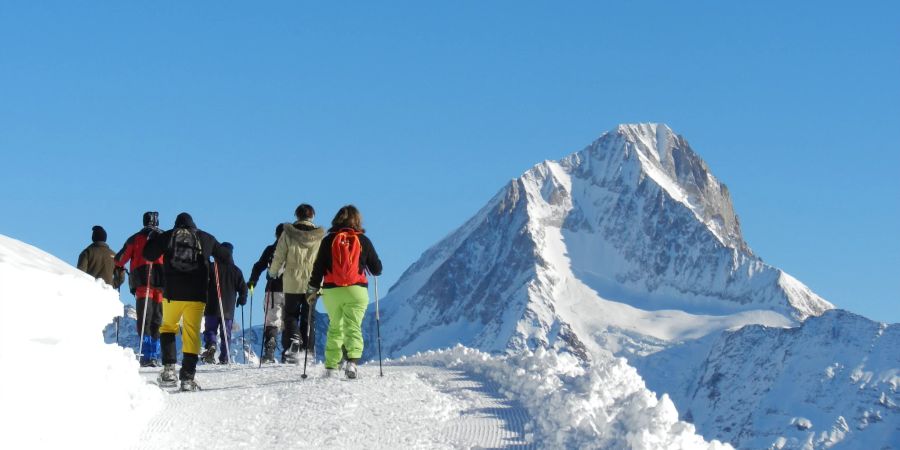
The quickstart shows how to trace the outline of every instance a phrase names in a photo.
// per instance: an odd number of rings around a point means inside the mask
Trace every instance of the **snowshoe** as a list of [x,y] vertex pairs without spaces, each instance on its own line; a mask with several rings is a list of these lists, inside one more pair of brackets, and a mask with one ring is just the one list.
[[174,364],[165,364],[163,371],[161,371],[157,379],[157,384],[161,387],[172,387],[176,386],[178,380],[178,376],[176,372]]
[[300,363],[300,361],[299,352],[288,352],[283,355],[283,362],[287,364],[294,364],[296,365]]
[[161,365],[158,360],[154,359],[150,359],[146,360],[141,360],[140,363],[140,367],[152,367],[150,368],[160,367]]
[[206,348],[200,357],[203,362],[207,364],[216,364],[215,352],[216,354],[216,345],[211,345]]
[[356,379],[358,375],[357,370],[357,364],[353,361],[348,361],[344,369],[345,375],[348,379]]
[[324,377],[327,378],[332,378],[337,376],[338,369],[334,369],[326,368],[325,370]]
[[186,392],[191,392],[201,390],[200,386],[193,380],[181,380],[180,391]]

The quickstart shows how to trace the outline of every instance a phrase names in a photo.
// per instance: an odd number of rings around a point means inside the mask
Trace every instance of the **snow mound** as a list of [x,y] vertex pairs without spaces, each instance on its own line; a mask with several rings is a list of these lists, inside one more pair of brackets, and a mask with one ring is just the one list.
[[6,448],[45,448],[70,446],[72,442],[88,440],[97,448],[127,447],[151,416],[162,407],[162,392],[141,380],[133,351],[105,344],[100,330],[123,310],[116,291],[57,258],[25,243],[0,235],[0,299],[5,307],[0,317],[0,356],[4,369],[0,373],[0,395],[5,413],[3,438]]
[[696,433],[693,425],[678,420],[678,414],[672,401],[664,394],[660,400],[648,389],[634,368],[628,365],[625,359],[609,355],[604,359],[599,358],[587,363],[568,353],[539,348],[535,351],[525,351],[514,355],[496,356],[461,346],[457,346],[451,349],[421,353],[399,360],[457,368],[481,374],[498,383],[504,396],[521,402],[534,419],[534,435],[528,439],[547,448],[610,449],[732,449],[730,445],[716,441],[708,442]]

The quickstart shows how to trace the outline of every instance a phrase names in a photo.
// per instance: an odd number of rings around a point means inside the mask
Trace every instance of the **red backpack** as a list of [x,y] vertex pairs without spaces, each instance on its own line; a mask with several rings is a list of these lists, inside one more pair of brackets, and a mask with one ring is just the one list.
[[326,273],[324,283],[332,284],[336,286],[349,286],[368,282],[364,272],[360,270],[360,262],[361,244],[358,236],[359,232],[350,228],[346,228],[338,231],[335,236],[331,246],[332,265],[331,270]]

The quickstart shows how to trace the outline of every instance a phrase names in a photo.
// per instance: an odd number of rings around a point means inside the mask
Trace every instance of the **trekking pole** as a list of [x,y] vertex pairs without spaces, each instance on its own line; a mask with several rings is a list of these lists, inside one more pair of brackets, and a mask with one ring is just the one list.
[[244,363],[247,364],[246,342],[245,341],[245,333],[244,310],[244,306],[242,305],[241,304],[242,333],[242,337],[241,335],[242,341],[242,351],[244,358]]
[[[119,322],[120,316],[116,316],[114,320],[115,326],[115,335],[117,347],[119,344]],[[120,289],[121,288],[117,288],[117,294],[121,295]],[[124,314],[124,306],[123,308],[123,316]]]
[[308,375],[306,373],[308,353],[309,353],[309,342],[311,339],[311,333],[314,333],[314,330],[312,330],[311,323],[314,309],[315,305],[315,301],[311,302],[313,303],[308,303],[309,307],[308,317],[307,324],[307,338],[306,340],[304,362],[303,372],[301,376],[302,379],[306,379]]
[[[270,293],[265,291],[264,298],[264,325],[263,329],[264,333],[265,333],[265,326],[268,315],[269,300],[268,300]],[[264,351],[265,341],[265,334],[261,340],[260,349],[259,368],[263,367],[262,366],[262,356]],[[251,296],[251,303],[252,301],[252,294]]]
[[379,360],[379,372],[381,377],[383,377],[382,358],[382,348],[380,330],[380,318],[379,305],[378,286],[377,277],[373,276],[374,280],[374,285],[376,305],[376,321],[377,337],[377,341]]
[[150,299],[152,282],[152,273],[153,263],[151,262],[148,269],[147,284],[144,298],[145,302],[142,315],[140,339],[138,344],[139,348],[138,356],[142,358],[143,356],[143,340],[146,323],[147,310]]
[[226,321],[223,307],[218,266],[218,262],[214,260],[214,267],[218,300],[220,315],[220,323],[222,331],[222,338],[229,366],[231,363],[231,357],[229,349],[229,336],[228,331],[226,328]]

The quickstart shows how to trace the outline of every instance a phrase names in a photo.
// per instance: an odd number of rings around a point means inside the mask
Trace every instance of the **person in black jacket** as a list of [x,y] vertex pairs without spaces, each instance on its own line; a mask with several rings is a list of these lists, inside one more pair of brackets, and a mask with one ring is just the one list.
[[[236,304],[242,306],[246,305],[248,289],[241,270],[233,263],[223,263],[213,262],[209,264],[211,274],[208,289],[208,295],[204,317],[205,323],[203,336],[206,347],[202,357],[203,362],[210,364],[215,363],[215,356],[217,347],[216,338],[217,328],[220,332],[219,336],[223,343],[219,356],[219,364],[228,364],[230,359],[226,349],[230,350],[233,321]],[[222,245],[231,256],[233,251],[233,245],[226,241]],[[224,325],[222,325],[220,307],[225,316]],[[225,342],[230,343],[227,348]]]
[[346,357],[345,376],[352,379],[357,377],[357,360],[362,357],[364,343],[361,326],[369,302],[367,272],[376,277],[382,274],[382,264],[371,241],[364,233],[361,214],[354,205],[346,205],[339,210],[332,221],[332,227],[319,246],[306,293],[306,301],[312,305],[321,289],[329,321],[325,351],[325,376],[334,376],[342,359]]
[[200,347],[200,324],[207,298],[209,275],[209,257],[215,257],[217,261],[232,264],[231,256],[213,235],[198,229],[189,213],[181,213],[176,217],[174,229],[151,236],[144,248],[143,257],[152,261],[164,255],[163,273],[166,281],[164,289],[163,318],[160,335],[164,368],[159,377],[159,385],[174,385],[177,356],[174,334],[178,331],[180,319],[184,321],[182,367],[178,375],[181,382],[181,390],[192,391],[200,388],[194,380]]
[[[264,308],[265,312],[264,333],[264,352],[261,359],[261,363],[275,363],[276,340],[278,332],[284,327],[283,314],[285,303],[285,295],[283,291],[283,275],[279,274],[276,278],[270,278],[267,274],[266,279]],[[278,240],[284,229],[284,224],[278,224],[275,231],[276,242],[266,247],[253,267],[248,285],[251,290],[255,287],[262,273],[268,269],[272,262]]]

